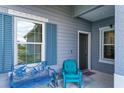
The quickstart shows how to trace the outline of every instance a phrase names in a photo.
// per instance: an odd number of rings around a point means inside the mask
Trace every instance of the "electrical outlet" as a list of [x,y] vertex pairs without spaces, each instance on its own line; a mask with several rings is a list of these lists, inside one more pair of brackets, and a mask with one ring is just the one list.
[[72,51],[71,49],[71,53],[72,55]]

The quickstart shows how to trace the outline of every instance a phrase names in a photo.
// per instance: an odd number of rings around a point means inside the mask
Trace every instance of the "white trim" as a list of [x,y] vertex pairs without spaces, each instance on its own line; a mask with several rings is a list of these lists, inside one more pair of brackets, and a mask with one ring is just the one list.
[[82,31],[78,31],[78,53],[77,51],[78,55],[77,53],[78,57],[78,69],[79,67],[79,34],[82,33],[83,34],[87,34],[88,36],[88,69],[91,70],[91,32]]
[[45,22],[35,20],[33,19],[24,18],[20,17],[16,17],[19,21],[23,21],[36,23],[41,24]]
[[24,44],[45,44],[42,42],[43,43],[35,42],[16,42],[17,44],[21,44],[19,43]]
[[45,50],[46,52],[46,47],[45,49],[46,45],[46,44],[45,40],[46,42],[45,35],[45,23],[42,23],[42,44],[43,42],[42,47],[42,59],[43,57],[42,61],[45,61],[46,59],[46,55],[45,57],[46,53]]
[[[45,61],[45,23],[37,21],[31,20],[32,19],[28,20],[30,19],[25,19],[17,17],[14,17],[14,65],[17,65],[18,64],[17,60],[18,60],[17,56],[18,58],[17,44],[21,43],[24,44],[41,44],[42,48],[41,56],[42,60],[40,61]],[[21,20],[21,19],[25,21],[37,23],[42,24],[42,43],[37,42],[33,43],[35,42],[27,42],[29,43],[21,42],[17,42],[17,20]]]
[[110,26],[100,27],[99,30],[101,30],[108,31],[116,29],[115,28],[115,26],[113,24],[111,28]]
[[8,9],[4,7],[0,6],[0,12],[7,13],[8,11]]
[[124,88],[124,76],[116,74],[114,74],[114,88]]
[[[109,59],[105,59],[105,57],[103,60],[103,51],[104,51],[102,47],[103,45],[104,40],[103,39],[103,35],[105,34],[102,34],[106,31],[110,31],[114,30],[114,26],[113,24],[112,28],[109,26],[99,28],[100,33],[99,36],[100,40],[99,38],[100,42],[99,40],[99,62],[104,63],[110,64],[114,64],[114,60]],[[114,45],[112,44],[105,44],[108,45]]]
[[100,63],[105,63],[109,64],[113,64],[115,63],[110,60],[99,60]]
[[16,10],[8,9],[8,14],[15,15],[13,16],[25,18],[38,21],[43,22],[48,22],[48,19],[47,19],[43,17],[36,16],[31,14],[26,13],[17,11]]

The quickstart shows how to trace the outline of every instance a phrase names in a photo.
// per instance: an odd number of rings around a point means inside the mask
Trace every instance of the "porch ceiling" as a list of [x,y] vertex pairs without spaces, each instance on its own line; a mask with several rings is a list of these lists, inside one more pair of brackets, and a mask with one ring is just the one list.
[[109,17],[110,17],[115,15],[115,11],[113,10],[115,10],[113,5],[95,5],[91,6],[87,5],[85,6],[75,6],[74,11],[74,15],[75,17],[79,17],[85,19],[86,19],[93,22],[99,20]]

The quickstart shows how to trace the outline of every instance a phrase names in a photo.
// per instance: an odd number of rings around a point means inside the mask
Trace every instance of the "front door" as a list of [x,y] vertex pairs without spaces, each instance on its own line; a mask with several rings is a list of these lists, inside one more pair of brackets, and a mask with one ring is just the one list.
[[79,33],[79,66],[80,70],[88,69],[88,34]]

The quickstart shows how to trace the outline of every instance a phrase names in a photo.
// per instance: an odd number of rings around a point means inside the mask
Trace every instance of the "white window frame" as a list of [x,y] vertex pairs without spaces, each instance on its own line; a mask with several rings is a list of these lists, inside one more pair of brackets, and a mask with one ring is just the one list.
[[[115,31],[114,24],[112,27],[108,26],[99,28],[100,33],[99,37],[100,35],[100,39],[99,52],[99,62],[104,63],[110,64],[114,64],[114,60],[110,59],[104,58],[104,53],[103,55],[104,51],[103,45],[104,47],[103,42],[104,44],[104,32],[111,31]],[[114,43],[113,45],[115,45]]]
[[[14,65],[17,65],[18,63],[18,53],[17,48],[18,50],[17,45],[18,45],[17,38],[17,20],[23,20],[28,22],[39,23],[37,24],[42,24],[42,43],[37,43],[39,42],[35,43],[37,42],[25,42],[27,43],[21,42],[21,44],[41,44],[42,45],[41,49],[42,47],[41,56],[41,61],[45,61],[45,23],[43,22],[38,21],[31,19],[33,20],[19,17],[14,17]],[[34,64],[36,63],[31,63]]]

